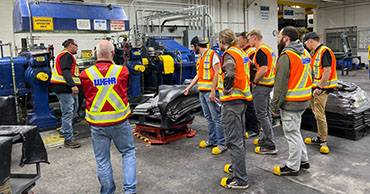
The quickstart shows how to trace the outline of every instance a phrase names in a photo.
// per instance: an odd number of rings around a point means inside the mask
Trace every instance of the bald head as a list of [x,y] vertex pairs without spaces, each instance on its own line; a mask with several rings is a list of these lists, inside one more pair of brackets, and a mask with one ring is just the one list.
[[110,41],[106,40],[100,40],[96,47],[97,59],[100,60],[104,59],[107,60],[113,60],[114,52],[114,47],[112,43]]

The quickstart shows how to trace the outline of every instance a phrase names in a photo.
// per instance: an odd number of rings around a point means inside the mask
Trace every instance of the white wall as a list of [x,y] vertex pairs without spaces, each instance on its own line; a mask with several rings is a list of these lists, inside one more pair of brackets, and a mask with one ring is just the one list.
[[[12,14],[13,0],[1,0],[0,7],[0,25],[1,23],[0,30],[0,40],[4,43],[13,42],[13,29]],[[9,55],[9,49],[7,48],[5,49],[4,47],[4,53],[5,55]]]
[[[248,11],[248,30],[255,28],[262,30],[264,42],[266,43],[277,52],[277,31],[278,33],[277,3],[276,1],[268,0],[258,0],[260,1],[256,1],[249,6]],[[269,13],[268,18],[262,18],[261,15],[260,6],[268,6],[269,8]],[[273,35],[275,34],[276,36]]]
[[[349,6],[339,6],[323,8],[319,7],[316,11],[317,15],[317,24],[314,30],[316,31],[324,38],[325,29],[329,27],[331,28],[336,27],[347,27],[351,26],[364,27],[370,27],[370,2],[358,4],[355,3]],[[363,62],[368,63],[368,52],[357,52],[361,57]]]

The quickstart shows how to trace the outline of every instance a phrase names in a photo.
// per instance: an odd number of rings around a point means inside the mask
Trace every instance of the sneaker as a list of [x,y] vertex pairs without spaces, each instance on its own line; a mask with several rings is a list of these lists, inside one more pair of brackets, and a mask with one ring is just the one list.
[[255,152],[256,154],[267,155],[275,155],[279,152],[278,151],[276,148],[272,149],[271,149],[267,147],[258,146],[255,148]]
[[229,178],[225,177],[221,179],[221,186],[222,186],[229,189],[247,189],[249,186],[248,182],[243,184],[239,182],[234,178]]
[[211,144],[210,145],[209,141],[201,140],[199,144],[200,149],[201,148],[205,148],[214,147],[217,145]]
[[310,165],[308,161],[301,161],[300,168],[301,169],[302,169],[306,170],[310,168]]
[[82,145],[81,144],[75,141],[65,141],[64,143],[64,147],[74,149],[78,148]]
[[296,171],[290,168],[285,165],[284,167],[276,166],[274,166],[273,173],[274,174],[280,176],[297,176],[299,173],[299,171]]
[[222,145],[217,145],[216,147],[212,148],[211,154],[212,153],[214,155],[218,155],[226,151],[227,149],[227,147]]
[[321,137],[308,137],[304,139],[304,142],[307,144],[316,144],[318,145],[323,143],[327,141],[323,141],[319,138]]

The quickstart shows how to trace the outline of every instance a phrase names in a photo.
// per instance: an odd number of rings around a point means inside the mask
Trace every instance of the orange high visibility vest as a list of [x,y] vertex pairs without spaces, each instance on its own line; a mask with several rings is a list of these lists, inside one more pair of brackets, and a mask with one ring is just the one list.
[[310,64],[311,60],[310,55],[306,49],[303,54],[300,55],[291,50],[285,50],[282,54],[286,53],[289,58],[290,64],[290,71],[288,85],[288,91],[285,98],[286,101],[297,101],[297,102],[310,100],[312,96],[312,77]]
[[79,85],[81,82],[79,78],[79,68],[73,55],[66,50],[64,50],[58,54],[55,61],[57,61],[56,62],[52,69],[52,74],[50,82],[52,83],[59,84],[65,84],[66,82],[62,74],[62,71],[60,61],[61,57],[65,55],[67,53],[71,54],[71,55],[73,59],[71,70],[71,74],[74,82]]
[[217,55],[213,50],[210,49],[209,48],[197,62],[198,85],[198,90],[203,91],[211,91],[212,87],[212,82],[214,78],[214,75],[215,73],[212,65],[213,61],[213,57],[218,57],[214,55],[216,54]]
[[246,52],[249,59],[252,59],[252,55],[256,53],[256,49],[253,47],[249,47],[245,50],[244,51]]
[[89,85],[89,87],[93,87],[97,89],[96,94],[84,94],[87,96],[94,95],[93,99],[91,104],[87,104],[86,113],[85,119],[91,124],[104,125],[118,123],[126,120],[131,113],[128,102],[126,90],[121,87],[114,87],[118,84],[120,84],[122,79],[127,79],[120,75],[124,67],[122,66],[111,64],[105,76],[103,76],[97,67],[93,66],[85,70],[85,72],[91,84],[91,86],[87,83],[84,83],[84,85]]
[[[273,50],[267,46],[266,45],[262,45],[256,50],[256,54],[259,50],[261,50],[266,54],[268,63],[267,65],[268,69],[264,76],[263,76],[262,80],[257,83],[259,85],[272,86],[274,85],[276,70],[276,56]],[[257,68],[258,71],[260,69],[260,65],[257,62],[256,56],[255,54],[253,61]]]
[[252,101],[252,95],[250,89],[250,78],[249,80],[250,71],[249,66],[250,68],[250,60],[245,52],[237,47],[233,46],[226,50],[223,56],[222,63],[222,65],[224,61],[224,57],[226,53],[231,55],[235,62],[235,74],[234,86],[232,91],[231,94],[225,95],[223,92],[223,85],[224,75],[220,69],[219,76],[219,86],[220,100],[223,102],[235,100],[241,100]]
[[321,81],[322,76],[323,72],[323,68],[321,62],[322,57],[325,52],[325,51],[329,51],[330,54],[332,59],[331,70],[329,78],[327,82],[323,88],[327,89],[332,88],[336,88],[337,86],[337,80],[336,63],[336,59],[331,49],[324,45],[320,47],[313,56],[311,64],[311,67],[313,70],[314,79],[313,83],[313,87],[316,88]]

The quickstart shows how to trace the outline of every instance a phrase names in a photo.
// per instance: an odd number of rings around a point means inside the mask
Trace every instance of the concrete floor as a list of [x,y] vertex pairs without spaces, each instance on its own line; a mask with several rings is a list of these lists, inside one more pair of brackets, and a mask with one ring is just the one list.
[[[220,178],[224,176],[223,165],[231,159],[228,152],[218,156],[213,156],[208,149],[203,150],[198,148],[198,142],[207,137],[206,121],[203,117],[197,116],[192,127],[199,132],[194,138],[180,140],[167,145],[155,146],[148,145],[139,140],[136,141],[137,161],[137,177],[138,181],[137,190],[139,194],[162,193],[279,193],[344,193],[370,193],[370,135],[358,141],[354,141],[330,136],[329,143],[331,150],[330,155],[321,155],[317,146],[307,146],[311,164],[311,169],[297,177],[290,178],[274,176],[271,172],[272,167],[276,164],[283,164],[287,156],[288,145],[279,126],[275,129],[277,146],[280,153],[276,156],[261,156],[253,153],[254,147],[250,138],[247,143],[247,169],[250,179],[250,188],[244,191],[235,191],[222,188],[219,184]],[[56,147],[48,148],[50,165],[42,164],[42,176],[33,190],[37,194],[90,194],[99,192],[99,184],[95,174],[95,161],[91,145],[91,140],[88,136],[88,128],[82,124],[77,127],[84,133],[80,135],[81,148],[74,150]],[[370,94],[370,86],[367,70],[350,72],[350,75],[341,79],[357,83]],[[121,193],[121,158],[116,149],[112,148],[112,161],[117,189],[117,193]],[[13,157],[13,171],[29,171],[33,168],[29,166],[22,168],[17,166],[19,158]],[[19,155],[19,146],[13,150],[13,155]],[[302,131],[304,136],[313,135],[313,132]],[[52,132],[44,132],[42,136],[48,136]]]

